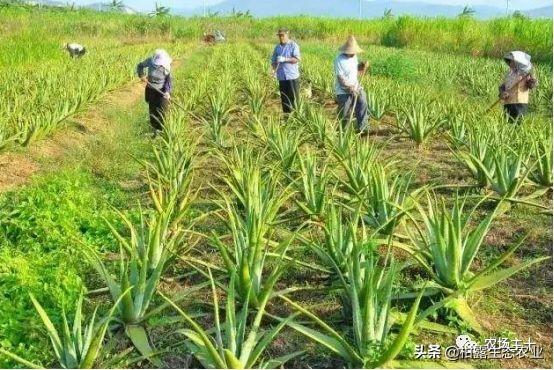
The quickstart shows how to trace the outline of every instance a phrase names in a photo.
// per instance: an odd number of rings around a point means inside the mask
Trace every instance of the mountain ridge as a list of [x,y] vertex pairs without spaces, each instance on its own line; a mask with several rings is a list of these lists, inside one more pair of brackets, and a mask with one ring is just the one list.
[[[228,14],[234,10],[239,11],[248,11],[256,17],[263,17],[297,15],[304,15],[349,18],[359,18],[359,5],[357,1],[337,1],[305,0],[301,1],[295,0],[268,1],[246,0],[226,0],[219,4],[207,6],[208,11],[212,13]],[[407,2],[401,1],[377,0],[377,1],[364,1],[362,11],[363,18],[376,18],[381,17],[386,9],[391,9],[394,15],[408,15],[428,17],[442,16],[447,17],[455,17],[463,11],[464,6],[455,5],[433,4],[417,1],[411,1]],[[506,9],[488,5],[477,5],[469,7],[475,11],[474,16],[479,19],[485,19],[506,16]],[[521,8],[510,8],[510,14],[517,10],[530,17],[552,17],[552,5],[535,9],[525,10]],[[187,16],[203,15],[203,7],[194,8],[176,8],[172,9],[174,13]]]

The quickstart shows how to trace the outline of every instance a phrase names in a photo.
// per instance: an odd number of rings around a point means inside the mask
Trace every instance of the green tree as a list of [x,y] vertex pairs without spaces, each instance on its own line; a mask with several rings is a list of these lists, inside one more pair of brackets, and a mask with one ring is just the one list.
[[475,15],[476,11],[472,8],[466,5],[458,16],[460,18],[467,18],[472,17]]
[[162,17],[169,16],[170,14],[170,8],[168,7],[163,6],[159,5],[156,1],[155,6],[155,10],[149,13],[150,16],[158,17]]

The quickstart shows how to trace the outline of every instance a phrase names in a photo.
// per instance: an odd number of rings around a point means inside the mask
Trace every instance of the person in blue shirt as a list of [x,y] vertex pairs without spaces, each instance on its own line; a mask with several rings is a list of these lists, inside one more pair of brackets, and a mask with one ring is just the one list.
[[288,29],[281,28],[278,32],[279,41],[274,50],[271,60],[272,69],[274,74],[278,80],[283,112],[288,113],[292,112],[296,105],[299,94],[300,86],[300,76],[299,72],[300,50],[298,44],[290,39]]

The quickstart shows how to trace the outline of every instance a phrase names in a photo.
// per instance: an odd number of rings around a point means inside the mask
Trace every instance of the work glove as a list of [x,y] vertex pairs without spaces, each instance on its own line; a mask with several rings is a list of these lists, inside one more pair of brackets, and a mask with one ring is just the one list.
[[166,100],[170,100],[171,98],[170,93],[164,93],[164,97]]
[[277,58],[277,62],[280,63],[285,63],[287,59],[288,58],[283,57],[285,56],[280,56],[278,57]]

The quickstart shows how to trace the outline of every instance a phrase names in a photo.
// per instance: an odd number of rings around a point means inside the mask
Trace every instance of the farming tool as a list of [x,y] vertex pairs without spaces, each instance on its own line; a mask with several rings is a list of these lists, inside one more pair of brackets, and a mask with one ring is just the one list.
[[[371,68],[370,67],[368,62],[363,62],[358,65],[358,70],[361,71],[359,83],[360,88],[362,88],[363,87],[362,82],[364,77],[365,77],[367,70]],[[349,121],[350,122],[352,121],[355,110],[360,92],[359,91],[355,94],[354,103],[351,110]]]
[[[163,95],[165,95],[165,93],[160,90],[152,85],[150,82],[146,81],[146,84],[153,89],[159,93]],[[174,99],[170,99],[171,102],[176,105],[181,109],[185,111],[187,110],[181,104],[177,103]]]

